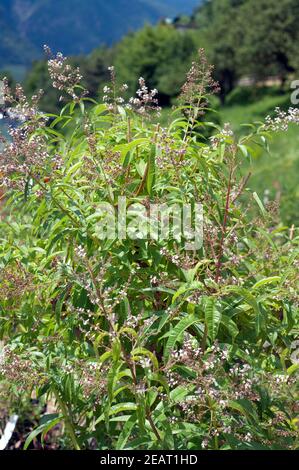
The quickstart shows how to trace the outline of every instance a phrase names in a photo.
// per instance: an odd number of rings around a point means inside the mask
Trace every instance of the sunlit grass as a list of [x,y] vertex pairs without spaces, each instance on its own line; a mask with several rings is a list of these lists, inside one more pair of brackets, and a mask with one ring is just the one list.
[[[299,165],[299,129],[295,126],[291,126],[287,132],[281,132],[272,137],[270,144],[270,154],[261,148],[257,153],[256,157],[251,159],[247,170],[252,172],[252,174],[250,186],[262,196],[266,195],[271,200],[280,200],[281,215],[284,222],[290,224],[298,224],[299,217],[297,207],[298,209],[299,187],[298,183]],[[256,121],[261,121],[277,107],[285,108],[291,106],[289,94],[275,95],[266,96],[253,103],[238,104],[231,106],[226,106],[220,109],[221,121],[230,123],[235,132],[239,134],[246,132],[246,128],[240,126],[244,123],[252,123]]]

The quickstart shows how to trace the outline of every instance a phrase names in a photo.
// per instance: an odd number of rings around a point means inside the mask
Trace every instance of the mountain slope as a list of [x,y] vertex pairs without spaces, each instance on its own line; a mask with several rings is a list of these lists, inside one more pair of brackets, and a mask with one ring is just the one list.
[[67,54],[73,54],[86,53],[101,44],[111,44],[117,41],[125,34],[140,27],[146,22],[155,22],[163,16],[173,16],[179,13],[190,13],[193,7],[198,4],[200,0],[84,0],[62,0],[58,2],[51,0],[1,0],[0,13],[0,25],[2,40],[0,47],[0,68],[2,63],[27,63],[41,54],[42,45],[46,43],[54,50],[60,50]]

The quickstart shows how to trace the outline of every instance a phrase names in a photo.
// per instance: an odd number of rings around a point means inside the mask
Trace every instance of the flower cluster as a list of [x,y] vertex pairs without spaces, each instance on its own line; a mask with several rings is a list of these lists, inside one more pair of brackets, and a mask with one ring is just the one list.
[[0,357],[0,374],[4,379],[5,381],[18,386],[19,390],[28,392],[35,387],[38,387],[42,385],[46,382],[47,378],[43,371],[42,367],[39,367],[32,359],[30,353],[17,354],[9,347],[7,346],[2,349]]
[[147,86],[144,78],[140,76],[139,81],[139,88],[136,93],[137,96],[130,98],[129,103],[132,109],[134,109],[136,112],[144,117],[148,117],[152,111],[156,112],[159,117],[161,109],[159,106],[157,97],[158,93],[158,89],[149,90],[148,86]]
[[192,63],[192,67],[187,75],[187,79],[181,90],[180,101],[189,106],[189,110],[186,108],[186,114],[195,113],[194,118],[204,113],[207,103],[207,95],[217,93],[219,92],[219,84],[212,78],[213,71],[213,67],[208,64],[204,49],[199,49],[198,53],[199,57],[198,61]]
[[[27,122],[28,127],[28,123],[32,123],[38,117],[38,125],[45,124],[46,120],[38,108],[39,102],[43,95],[43,90],[39,90],[36,94],[32,96],[29,102],[23,90],[23,87],[18,83],[13,91],[9,86],[7,78],[3,78],[3,97],[6,107],[6,116],[10,119],[14,121],[18,121],[21,123]],[[34,127],[37,128],[37,125]]]
[[66,63],[68,59],[61,53],[57,53],[54,57],[51,50],[46,44],[43,48],[48,56],[49,56],[48,65],[49,74],[52,81],[53,87],[62,92],[64,92],[71,96],[74,101],[80,100],[87,92],[83,87],[79,85],[82,79],[82,76],[78,67],[73,67],[69,64]]
[[[38,110],[38,103],[42,94],[40,93],[32,97],[30,101],[25,96],[23,89],[20,85],[16,86],[15,92],[9,89],[6,83],[5,90],[5,99],[11,106],[8,110],[10,115],[13,119],[17,119],[21,124],[17,127],[9,127],[10,141],[4,140],[4,145],[0,154],[0,172],[3,176],[2,185],[5,187],[17,187],[23,190],[29,178],[38,179],[50,158],[45,135],[36,132],[44,128],[47,122],[47,118]],[[18,179],[13,178],[14,175],[22,177]]]
[[290,124],[299,124],[299,109],[290,107],[287,112],[284,111],[279,108],[275,109],[275,117],[267,116],[265,120],[265,126],[266,130],[277,131],[287,131]]
[[210,138],[212,149],[216,150],[220,144],[224,143],[231,143],[233,135],[234,135],[230,125],[229,123],[225,123],[223,128],[218,134],[211,137]]
[[32,275],[24,270],[22,266],[18,265],[14,270],[6,268],[1,270],[0,275],[1,290],[0,295],[0,301],[3,302],[8,301],[11,305],[13,301],[17,301],[26,293],[34,290],[34,287]]
[[[28,179],[31,178],[38,180],[46,165],[50,158],[47,146],[43,137],[39,135],[33,135],[32,137],[28,138],[27,130],[22,127],[10,130],[9,132],[12,140],[5,145],[0,155],[0,171],[3,176],[2,185],[5,187],[16,187],[23,190]],[[13,174],[21,178],[14,179]]]
[[197,261],[197,259],[193,256],[189,254],[185,251],[180,251],[176,249],[174,254],[172,250],[170,250],[163,246],[160,250],[160,255],[166,258],[172,263],[176,266],[186,270],[190,269],[196,265]]
[[103,153],[102,162],[102,167],[104,174],[105,179],[108,184],[112,186],[116,184],[118,178],[123,175],[126,169],[121,163],[120,152],[107,148]]
[[116,79],[116,74],[114,66],[109,66],[108,70],[110,74],[110,85],[106,85],[103,89],[103,101],[107,106],[108,110],[116,114],[120,105],[125,105],[125,99],[120,95],[124,93],[128,90],[128,86],[126,83],[122,84],[118,89]]
[[103,367],[101,364],[93,362],[87,363],[83,362],[77,364],[77,371],[79,379],[79,383],[82,389],[83,397],[90,399],[91,395],[96,397],[96,404],[100,403],[100,400],[107,390],[107,379],[108,367]]
[[178,148],[176,144],[176,140],[168,133],[167,129],[162,128],[158,134],[157,139],[157,146],[158,150],[156,158],[156,163],[159,169],[164,170],[170,167],[174,167],[178,170],[184,167],[188,166],[188,160],[185,158],[186,154],[186,147],[182,146]]

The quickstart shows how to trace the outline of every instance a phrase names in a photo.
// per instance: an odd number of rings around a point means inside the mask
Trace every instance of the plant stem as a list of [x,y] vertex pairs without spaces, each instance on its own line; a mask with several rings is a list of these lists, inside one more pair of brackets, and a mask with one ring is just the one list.
[[75,434],[74,427],[74,425],[67,409],[67,407],[59,395],[59,394],[55,389],[54,391],[55,397],[58,403],[63,415],[66,428],[68,432],[74,448],[76,450],[81,450]]
[[157,438],[157,440],[161,442],[162,440],[160,435],[153,420],[150,412],[148,412],[147,417],[149,421],[151,427],[154,433]]
[[230,204],[230,200],[232,181],[233,170],[233,166],[231,166],[229,176],[226,198],[226,202],[225,206],[224,217],[222,227],[222,233],[219,252],[217,262],[216,269],[216,273],[215,280],[217,284],[218,282],[220,277],[222,264],[222,259],[224,247],[224,243],[226,232],[227,223]]
[[207,324],[205,321],[204,331],[202,340],[201,344],[201,348],[203,351],[204,352],[206,348],[207,337],[208,335],[208,329]]

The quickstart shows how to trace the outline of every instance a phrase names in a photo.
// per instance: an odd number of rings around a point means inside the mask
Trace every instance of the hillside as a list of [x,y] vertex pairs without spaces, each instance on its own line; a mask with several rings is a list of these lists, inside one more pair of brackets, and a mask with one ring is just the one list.
[[73,54],[86,53],[101,44],[111,44],[117,41],[125,34],[140,27],[146,22],[155,22],[164,16],[174,16],[180,13],[190,13],[200,0],[136,0],[132,1],[126,0],[114,0],[110,2],[103,0],[64,0],[56,3],[50,0],[2,0],[0,8],[0,25],[2,40],[0,46],[0,67],[6,64],[27,64],[41,54],[41,46],[46,43],[50,45],[54,50],[60,50],[68,55]]

